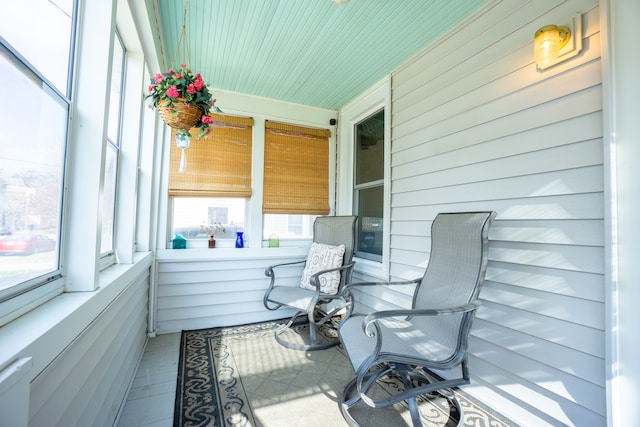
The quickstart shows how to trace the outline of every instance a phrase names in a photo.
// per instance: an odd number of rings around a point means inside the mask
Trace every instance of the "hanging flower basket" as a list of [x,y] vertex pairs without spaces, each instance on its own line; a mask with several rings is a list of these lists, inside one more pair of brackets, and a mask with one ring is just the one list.
[[172,128],[187,130],[193,128],[200,121],[203,114],[202,108],[189,104],[185,97],[180,97],[174,100],[167,99],[160,101],[158,108],[158,112],[165,123]]
[[206,136],[212,131],[210,127],[211,121],[210,112],[223,113],[215,104],[215,101],[204,82],[200,74],[193,74],[183,62],[180,70],[169,69],[167,73],[159,73],[152,77],[148,90],[147,99],[151,99],[151,107],[156,108],[167,125],[177,130],[176,135],[188,135],[189,129],[194,128],[200,129],[196,139]]
[[199,73],[194,75],[185,63],[184,55],[188,55],[188,46],[186,29],[187,9],[185,4],[182,31],[173,61],[173,65],[177,63],[177,59],[181,48],[183,49],[183,62],[179,70],[170,69],[165,73],[158,73],[151,79],[146,99],[151,99],[151,107],[158,109],[161,117],[167,125],[177,130],[175,135],[181,139],[189,138],[189,128],[200,128],[195,140],[208,135],[211,131],[210,125],[212,121],[209,112],[223,113],[215,104],[215,100],[212,96]]

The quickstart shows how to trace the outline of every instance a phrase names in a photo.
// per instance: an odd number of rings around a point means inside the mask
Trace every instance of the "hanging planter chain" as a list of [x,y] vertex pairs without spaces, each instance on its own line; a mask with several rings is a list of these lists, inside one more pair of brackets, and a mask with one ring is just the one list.
[[186,27],[188,5],[184,5],[183,24],[181,33],[173,60],[174,66],[164,73],[158,73],[151,79],[148,98],[152,99],[151,106],[157,109],[165,123],[176,130],[176,135],[188,137],[190,128],[200,128],[195,139],[206,137],[211,131],[212,120],[208,113],[212,112],[223,113],[215,104],[215,100],[205,84],[201,75],[192,73],[184,61],[179,66],[175,64],[178,60],[182,49],[182,60],[190,62],[190,55]]
[[[183,54],[181,63],[185,64],[189,64],[191,63],[187,36],[186,31],[187,9],[187,3],[184,8],[183,19],[182,32],[178,42],[174,56],[172,62],[173,66],[177,68],[177,63],[176,61],[178,57],[181,45],[184,44]],[[185,63],[185,52],[187,57],[187,61]]]

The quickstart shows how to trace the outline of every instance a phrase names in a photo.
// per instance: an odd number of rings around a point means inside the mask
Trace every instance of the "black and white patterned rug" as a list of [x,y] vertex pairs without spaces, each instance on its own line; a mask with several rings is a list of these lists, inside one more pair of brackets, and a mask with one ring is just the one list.
[[[354,375],[346,358],[338,347],[312,352],[289,350],[277,344],[273,336],[277,323],[269,322],[243,326],[182,332],[174,420],[174,427],[299,426],[348,426],[342,417],[337,401],[344,387]],[[363,426],[380,427],[412,425],[405,405],[399,404],[391,408],[373,409],[363,404],[361,408],[356,407],[352,413]],[[480,427],[514,427],[515,425],[459,390],[454,390],[464,410],[464,425]],[[419,401],[424,426],[455,426],[459,420],[454,409],[444,397],[426,396]],[[299,326],[289,333],[294,339],[303,340],[305,326]],[[383,393],[402,385],[391,380],[380,385]]]

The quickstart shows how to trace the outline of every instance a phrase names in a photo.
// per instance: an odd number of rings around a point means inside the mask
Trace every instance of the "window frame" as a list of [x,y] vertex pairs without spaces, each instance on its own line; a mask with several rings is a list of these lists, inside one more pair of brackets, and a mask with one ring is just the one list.
[[[381,113],[385,114],[384,108],[375,111],[371,114],[360,120],[353,126],[353,138],[354,142],[353,146],[354,172],[353,190],[354,194],[353,199],[353,213],[358,216],[358,225],[356,228],[356,245],[354,249],[354,257],[365,259],[375,262],[382,263],[382,254],[379,255],[359,250],[360,238],[360,232],[364,219],[359,210],[361,198],[363,191],[382,187],[383,193],[383,204],[382,208],[383,212],[383,223],[384,225],[384,195],[385,183],[384,156],[387,149],[386,145],[386,141],[383,141],[383,163],[382,178],[372,180],[359,183],[357,182],[358,158],[357,153],[358,147],[357,142],[358,126],[368,120]],[[381,237],[384,241],[384,233],[386,230],[383,225],[383,233]],[[385,121],[385,132],[387,125]]]
[[[102,182],[103,198],[106,197],[106,187],[108,150],[112,150],[114,155],[113,186],[111,193],[113,197],[113,204],[111,207],[111,245],[107,250],[102,250],[104,243],[102,239],[105,235],[104,224],[105,212],[102,212],[101,231],[100,260],[101,270],[115,263],[115,255],[117,244],[117,219],[119,188],[119,166],[120,162],[124,104],[125,98],[125,88],[127,64],[127,50],[121,37],[117,29],[113,34],[113,52],[110,60],[112,73],[117,71],[113,68],[113,63],[115,59],[116,47],[117,43],[121,49],[121,65],[119,70],[120,76],[120,85],[119,89],[120,93],[118,100],[117,110],[111,108],[111,97],[110,100],[106,125],[107,130],[105,133],[105,151],[103,155],[105,158],[105,167]],[[115,130],[115,135],[109,135],[110,120],[117,119],[117,126]],[[112,93],[114,88],[112,86],[114,80],[112,74],[109,86],[110,93]],[[111,112],[116,112],[117,117],[111,118]],[[106,207],[103,200],[102,210]],[[112,138],[116,139],[114,142]]]
[[337,208],[338,214],[357,214],[354,208],[355,204],[354,192],[355,186],[355,133],[356,125],[384,108],[385,131],[384,142],[384,175],[383,238],[382,258],[378,261],[371,260],[354,254],[354,273],[368,276],[374,279],[388,280],[390,276],[389,268],[390,250],[390,231],[391,199],[390,195],[391,159],[391,85],[390,76],[381,80],[367,91],[340,111],[340,123],[338,132],[340,136],[340,140],[338,157],[339,161],[337,175],[337,180],[349,184],[337,189]]
[[67,70],[66,85],[64,93],[38,69],[32,64],[8,41],[0,36],[0,42],[9,55],[31,74],[41,82],[42,87],[46,87],[46,91],[62,105],[66,105],[66,118],[64,140],[62,151],[62,171],[60,177],[60,189],[58,195],[59,208],[58,213],[57,248],[57,266],[52,270],[16,284],[0,292],[0,327],[64,292],[64,268],[66,256],[65,241],[67,223],[66,218],[68,167],[70,156],[69,146],[72,129],[72,111],[73,107],[72,96],[74,89],[74,78],[77,55],[78,13],[78,0],[73,0],[69,36],[69,48],[67,62]]

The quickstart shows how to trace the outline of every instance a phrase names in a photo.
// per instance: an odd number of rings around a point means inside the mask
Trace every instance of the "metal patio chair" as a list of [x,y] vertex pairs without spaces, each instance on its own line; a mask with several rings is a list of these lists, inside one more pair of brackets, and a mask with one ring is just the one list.
[[[415,284],[411,309],[380,311],[367,314],[352,314],[357,301],[351,306],[346,318],[340,323],[339,336],[356,376],[345,388],[340,400],[340,407],[345,420],[354,427],[359,425],[350,412],[351,408],[361,401],[374,408],[387,407],[402,401],[407,401],[413,425],[422,426],[416,396],[437,392],[448,398],[459,412],[461,425],[463,418],[462,408],[449,388],[467,384],[470,380],[467,359],[468,336],[479,303],[477,299],[485,276],[488,248],[488,231],[496,212],[472,212],[468,213],[442,213],[437,215],[431,226],[431,248],[428,265],[422,278],[411,282],[385,282],[381,284]],[[392,377],[398,378],[404,386],[394,393],[380,397],[374,393],[374,386],[381,377],[386,380]],[[355,283],[346,286],[345,293],[353,298],[352,290],[360,286],[380,285],[380,283]]]
[[[356,216],[323,216],[315,219],[313,227],[313,243],[307,258],[299,261],[274,265],[267,268],[265,275],[271,278],[269,286],[263,298],[264,306],[270,310],[276,310],[282,307],[288,307],[298,310],[291,319],[276,330],[275,338],[282,345],[288,348],[299,350],[321,350],[339,344],[339,339],[318,339],[317,334],[318,328],[332,321],[335,315],[346,308],[342,295],[343,288],[351,279],[355,241],[355,226]],[[309,344],[302,344],[286,339],[284,333],[291,328],[297,318],[302,315],[306,315],[309,322]],[[279,284],[275,273],[283,267],[305,264],[302,278],[297,282],[301,285]],[[331,260],[335,262],[330,266],[314,263],[318,260]],[[341,259],[326,255],[344,251]],[[339,302],[325,311],[324,306],[335,301]],[[283,274],[282,282],[286,282],[286,274]]]

